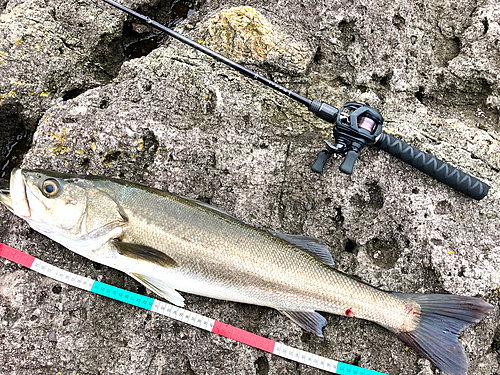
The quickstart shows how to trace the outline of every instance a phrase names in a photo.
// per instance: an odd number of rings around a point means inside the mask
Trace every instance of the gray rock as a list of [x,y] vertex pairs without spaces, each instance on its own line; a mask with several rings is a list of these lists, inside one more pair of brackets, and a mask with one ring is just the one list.
[[75,96],[91,87],[102,85],[115,76],[123,55],[117,42],[121,35],[122,22],[108,13],[86,3],[70,2],[42,2],[34,0],[16,2],[12,1],[7,3],[0,20],[0,82],[1,116],[17,116],[22,124],[29,128],[34,128],[45,110],[61,101]]
[[[107,35],[106,47],[122,35],[123,14],[98,11],[94,4],[83,7],[98,20],[110,21],[109,30],[96,20],[79,34],[72,2],[56,21],[61,35],[65,34],[82,56],[61,44],[64,53],[38,60],[34,51],[14,72],[25,72],[24,66],[34,68],[25,86],[6,80],[9,70],[0,70],[2,93],[17,90],[0,108],[16,107],[25,118],[41,119],[22,166],[122,178],[208,202],[255,226],[326,239],[338,268],[384,290],[427,293],[440,292],[478,296],[498,305],[500,289],[499,253],[500,249],[500,182],[499,65],[499,5],[492,0],[473,6],[468,1],[421,3],[324,2],[270,1],[225,2],[209,0],[192,16],[179,25],[177,30],[222,52],[245,51],[236,59],[300,94],[338,106],[349,100],[362,100],[382,111],[387,132],[491,184],[490,194],[482,201],[473,201],[377,149],[363,149],[352,176],[339,173],[340,159],[330,159],[322,176],[309,171],[324,139],[331,138],[331,127],[299,105],[178,42],[169,43],[140,58],[123,63],[113,81],[99,80],[98,70],[86,71],[83,60],[111,62],[113,48],[97,50],[98,36]],[[0,269],[0,349],[4,374],[44,373],[115,374],[316,374],[320,372],[149,312],[66,286],[3,260]],[[274,310],[185,295],[188,309],[309,352],[391,374],[431,374],[437,371],[385,329],[368,322],[329,315],[324,340],[304,332]],[[117,271],[90,262],[31,230],[24,222],[1,209],[0,241],[70,271],[130,290],[144,292],[137,283]],[[209,32],[219,10],[249,4],[268,20],[272,35],[294,47],[278,48],[271,54],[253,54],[252,34],[229,33],[244,49],[227,49],[220,27],[213,37]],[[499,372],[500,320],[498,308],[488,319],[466,331],[460,339],[470,359],[470,374],[492,375]],[[12,16],[18,31],[33,26],[27,12],[35,17],[51,14],[35,1],[20,4],[24,16],[18,16],[10,2],[1,17]],[[46,81],[31,83],[45,75],[60,83],[47,97],[39,95]],[[49,51],[56,51],[61,38],[42,40],[42,28],[33,39]],[[75,87],[82,87],[82,94],[68,100],[59,99]],[[9,55],[22,48],[10,43]],[[68,62],[62,57],[72,55],[78,62]],[[6,120],[7,127],[20,124]]]

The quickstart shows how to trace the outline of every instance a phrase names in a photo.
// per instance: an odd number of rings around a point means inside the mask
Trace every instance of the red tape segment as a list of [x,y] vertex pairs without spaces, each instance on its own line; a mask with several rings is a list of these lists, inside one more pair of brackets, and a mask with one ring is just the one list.
[[2,257],[26,267],[30,269],[32,265],[35,259],[36,258],[16,249],[10,247],[1,243],[0,244],[0,257]]
[[273,353],[276,342],[272,340],[268,339],[252,333],[230,325],[217,321],[216,320],[213,328],[212,332],[231,339],[245,344],[268,352]]

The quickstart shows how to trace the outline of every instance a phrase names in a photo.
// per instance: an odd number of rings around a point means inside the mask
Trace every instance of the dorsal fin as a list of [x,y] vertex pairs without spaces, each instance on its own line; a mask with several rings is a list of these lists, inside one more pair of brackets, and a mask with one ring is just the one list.
[[313,237],[287,234],[278,232],[270,231],[270,233],[276,236],[297,246],[317,260],[326,265],[333,267],[335,263],[329,250],[328,246],[324,240],[315,238]]
[[245,224],[242,220],[238,219],[221,209],[213,206],[207,203],[193,199],[192,198],[182,197],[184,199],[194,204],[202,207],[208,210],[218,214],[232,221],[235,221],[242,224]]

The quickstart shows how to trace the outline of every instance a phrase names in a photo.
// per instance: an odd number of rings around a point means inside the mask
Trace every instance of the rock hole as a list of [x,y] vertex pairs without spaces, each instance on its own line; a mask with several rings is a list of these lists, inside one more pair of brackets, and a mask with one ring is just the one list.
[[341,224],[343,223],[345,219],[342,213],[342,208],[340,207],[338,207],[334,209],[333,214],[333,219],[336,223]]
[[100,110],[101,109],[105,109],[109,107],[109,100],[107,99],[102,99],[99,105]]
[[124,53],[127,58],[132,59],[137,58],[148,55],[152,51],[157,48],[161,44],[162,40],[162,36],[158,35],[152,36],[150,35],[146,37],[124,45]]
[[415,98],[418,98],[416,99],[420,101],[418,102],[424,103],[424,96],[425,90],[423,86],[419,86],[419,87],[418,91],[414,93]]
[[482,20],[483,28],[484,26],[483,35],[484,35],[488,32],[489,28],[489,23],[487,18],[485,18]]
[[319,63],[323,58],[324,57],[321,51],[321,47],[319,45],[318,47],[315,54],[313,58],[313,62],[315,63]]
[[405,25],[406,21],[405,20],[401,15],[397,14],[393,17],[393,18],[392,22],[394,26],[395,26],[399,29],[402,29]]
[[311,333],[309,332],[303,332],[301,336],[301,341],[305,343],[309,343],[312,337]]
[[453,212],[453,208],[452,204],[449,201],[443,200],[441,201],[440,201],[436,204],[435,213],[439,215],[452,214]]
[[260,356],[255,362],[256,371],[257,375],[268,375],[269,373],[270,367],[267,358],[264,356]]
[[353,362],[354,367],[355,366],[358,366],[361,360],[361,355],[357,355]]
[[154,155],[157,151],[159,146],[159,143],[154,133],[154,132],[149,129],[146,129],[143,134],[142,138],[144,142],[143,144],[144,146],[144,150]]
[[368,253],[376,265],[382,268],[387,269],[394,267],[394,266],[401,255],[402,251],[397,240],[393,238],[386,240],[384,239],[374,238],[366,245]]
[[186,365],[186,371],[183,373],[186,375],[196,375],[196,374],[192,368],[191,364],[190,363],[190,362],[188,358],[186,361],[187,362]]
[[346,47],[352,44],[356,41],[356,38],[353,32],[354,26],[354,22],[348,22],[344,20],[339,23],[339,28],[341,33],[340,38],[342,42]]
[[[125,56],[129,59],[137,58],[148,55],[152,51],[157,48],[165,42],[165,35],[156,31],[145,29],[138,27],[133,22],[128,22],[124,24],[123,33],[122,46]],[[177,24],[191,15],[197,10],[195,1],[175,0],[172,2],[161,2],[154,7],[146,6],[137,8],[137,11],[150,17],[156,21],[169,27],[173,27]]]
[[60,285],[56,285],[52,288],[52,292],[55,294],[60,294],[62,290],[62,287]]
[[460,277],[463,277],[465,274],[465,270],[466,270],[464,266],[462,266],[459,271],[457,275]]
[[78,122],[78,119],[74,117],[65,117],[62,119],[63,123],[74,123]]
[[146,295],[146,291],[147,291],[145,287],[143,285],[139,285],[137,289],[138,294],[145,295]]
[[500,354],[500,326],[498,326],[495,332],[491,346],[491,349],[498,354]]
[[106,154],[102,160],[102,162],[104,165],[108,165],[115,161],[117,161],[121,155],[121,152],[119,151],[113,151],[115,152],[110,152],[106,153]]
[[43,291],[39,294],[38,294],[37,298],[37,302],[40,304],[44,302],[47,299],[48,295],[45,291]]
[[75,88],[67,91],[64,93],[63,98],[64,101],[68,101],[68,100],[76,98],[78,96],[83,93],[84,90],[83,90],[79,88]]
[[88,157],[84,157],[80,163],[81,167],[85,169],[88,169],[90,165],[90,161]]
[[357,253],[356,248],[356,243],[349,239],[347,239],[347,241],[345,245],[345,251],[351,253]]

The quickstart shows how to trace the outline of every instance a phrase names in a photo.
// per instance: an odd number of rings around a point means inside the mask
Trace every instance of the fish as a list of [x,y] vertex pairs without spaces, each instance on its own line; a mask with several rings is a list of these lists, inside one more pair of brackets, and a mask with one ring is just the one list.
[[276,309],[306,330],[323,338],[322,331],[327,322],[322,312],[372,321],[391,331],[442,371],[451,375],[462,375],[467,372],[468,360],[457,337],[466,327],[487,317],[494,307],[480,298],[447,294],[422,294],[387,292],[351,277],[335,269],[333,258],[325,241],[312,237],[288,234],[253,227],[211,205],[131,182],[99,176],[73,175],[44,170],[14,169],[11,174],[9,192],[0,192],[0,203],[27,222],[32,228],[86,258],[124,272],[160,296],[178,306],[184,306],[184,299],[180,292],[189,293],[217,299],[270,307]]

